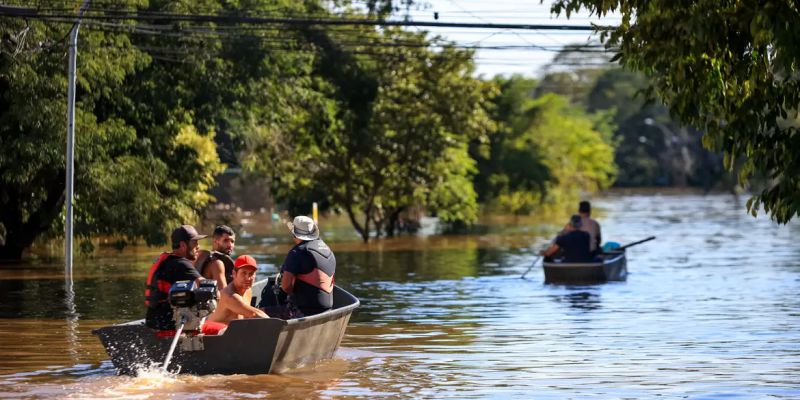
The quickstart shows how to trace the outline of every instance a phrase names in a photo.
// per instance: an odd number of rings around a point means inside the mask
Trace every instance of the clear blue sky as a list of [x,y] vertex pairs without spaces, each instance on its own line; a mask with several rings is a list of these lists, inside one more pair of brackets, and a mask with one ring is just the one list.
[[[515,46],[527,48],[503,49],[478,49],[475,56],[479,74],[488,77],[499,74],[508,75],[515,73],[531,76],[538,76],[562,46],[572,44],[585,44],[593,40],[597,42],[598,37],[589,32],[549,31],[537,31],[453,28],[424,28],[431,33],[437,34],[464,46]],[[572,25],[589,25],[593,23],[604,25],[617,25],[620,20],[618,16],[610,16],[603,19],[591,17],[585,11],[568,19],[563,15],[557,18],[550,14],[551,0],[545,0],[544,5],[537,0],[419,0],[410,11],[412,21],[434,21],[434,12],[438,12],[438,22],[498,23]]]

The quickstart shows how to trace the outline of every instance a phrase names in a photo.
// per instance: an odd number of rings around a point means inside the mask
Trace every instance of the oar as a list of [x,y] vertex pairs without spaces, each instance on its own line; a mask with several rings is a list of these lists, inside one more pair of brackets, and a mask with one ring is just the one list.
[[650,236],[650,237],[634,242],[625,245],[615,249],[612,250],[616,251],[621,251],[625,249],[645,242],[653,240],[657,237],[654,236]]
[[543,256],[539,255],[525,272],[522,274],[521,279],[524,279],[526,274],[531,270],[542,257]]

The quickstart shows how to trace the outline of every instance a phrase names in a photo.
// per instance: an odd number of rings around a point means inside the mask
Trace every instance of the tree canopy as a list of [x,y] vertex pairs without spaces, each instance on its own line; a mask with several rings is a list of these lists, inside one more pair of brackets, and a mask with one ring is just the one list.
[[[267,162],[279,156],[281,145],[288,144],[303,157],[301,162],[270,168],[279,198],[293,202],[320,201],[347,214],[362,239],[394,233],[400,214],[412,207],[419,207],[436,214],[444,221],[472,222],[477,216],[477,203],[470,179],[476,167],[466,151],[469,140],[483,136],[492,125],[485,109],[492,86],[470,76],[472,69],[471,54],[445,45],[434,52],[426,35],[395,29],[377,30],[362,27],[358,35],[373,44],[386,43],[386,47],[350,48],[343,46],[351,32],[312,30],[306,33],[308,40],[320,49],[314,71],[325,94],[324,107],[315,112],[317,129],[291,133],[292,137],[268,134],[270,147],[246,150],[249,157]],[[407,46],[390,46],[402,42]]]
[[582,8],[601,16],[614,12],[621,14],[622,20],[619,26],[602,34],[603,43],[617,51],[616,59],[627,68],[644,72],[653,82],[651,95],[658,96],[685,125],[694,126],[705,132],[703,142],[708,147],[724,151],[727,168],[732,168],[737,157],[745,158],[739,177],[744,183],[753,173],[761,172],[770,178],[770,185],[748,201],[748,209],[754,216],[761,207],[777,222],[784,223],[800,213],[800,157],[796,154],[800,146],[800,115],[800,41],[800,6],[793,0],[745,1],[698,0],[679,2],[655,2],[644,0],[556,0],[551,8],[554,13],[570,15]]
[[[113,232],[127,238],[144,238],[150,243],[165,242],[164,226],[187,219],[210,200],[206,192],[220,168],[213,141],[213,132],[195,129],[189,115],[178,112],[164,119],[158,129],[140,130],[116,110],[120,108],[135,108],[144,102],[134,102],[128,89],[129,77],[144,72],[151,64],[152,58],[133,44],[129,34],[85,30],[82,35],[78,68],[84,72],[77,81],[75,177],[76,233],[82,237]],[[0,220],[5,236],[0,251],[0,258],[16,258],[43,232],[60,231],[63,226],[63,211],[65,182],[66,92],[66,38],[71,26],[0,17],[0,30],[5,34],[0,59],[0,160]]]
[[[256,117],[263,125],[291,130],[305,123],[303,112],[311,83],[308,74],[312,59],[308,53],[283,51],[270,45],[269,37],[232,37],[164,32],[144,23],[87,24],[80,33],[76,112],[75,202],[76,236],[87,238],[96,235],[111,235],[127,240],[143,240],[149,244],[165,244],[167,232],[174,226],[195,220],[212,198],[206,193],[223,167],[218,157],[215,137],[233,137],[239,141]],[[66,103],[66,37],[72,24],[2,17],[0,23],[3,39],[0,55],[0,130],[0,219],[0,259],[15,258],[44,232],[59,234],[63,227]],[[160,12],[225,12],[230,3],[210,0],[200,1],[167,1],[103,3],[101,12],[135,8]],[[248,2],[239,6],[276,12],[267,2]]]
[[474,181],[483,201],[512,214],[527,214],[573,203],[583,194],[609,187],[613,182],[616,171],[614,163],[614,143],[607,113],[588,114],[579,106],[571,105],[567,97],[552,93],[536,96],[540,82],[527,78],[516,76],[509,78],[494,78],[501,91],[494,99],[493,119],[498,123],[497,130],[489,135],[490,141],[485,144],[473,144],[472,152],[479,164],[479,172]]

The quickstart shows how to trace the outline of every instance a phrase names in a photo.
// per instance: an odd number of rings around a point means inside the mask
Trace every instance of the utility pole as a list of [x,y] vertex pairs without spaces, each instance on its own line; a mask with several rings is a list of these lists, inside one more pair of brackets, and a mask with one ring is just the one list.
[[66,238],[65,247],[65,278],[70,289],[72,286],[73,276],[72,272],[73,260],[73,208],[74,186],[74,137],[75,99],[77,44],[77,40],[81,19],[84,13],[89,6],[90,0],[84,0],[84,1],[79,11],[78,18],[72,28],[69,38],[69,44],[67,110],[67,133],[66,156],[66,223],[65,234]]

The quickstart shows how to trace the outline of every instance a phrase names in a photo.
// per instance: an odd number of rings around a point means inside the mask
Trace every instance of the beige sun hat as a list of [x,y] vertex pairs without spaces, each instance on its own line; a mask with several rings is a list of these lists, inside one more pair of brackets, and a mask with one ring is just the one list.
[[307,241],[314,240],[319,238],[319,232],[318,228],[312,219],[306,216],[296,216],[292,222],[288,222],[287,225],[290,230],[295,237],[301,240]]

